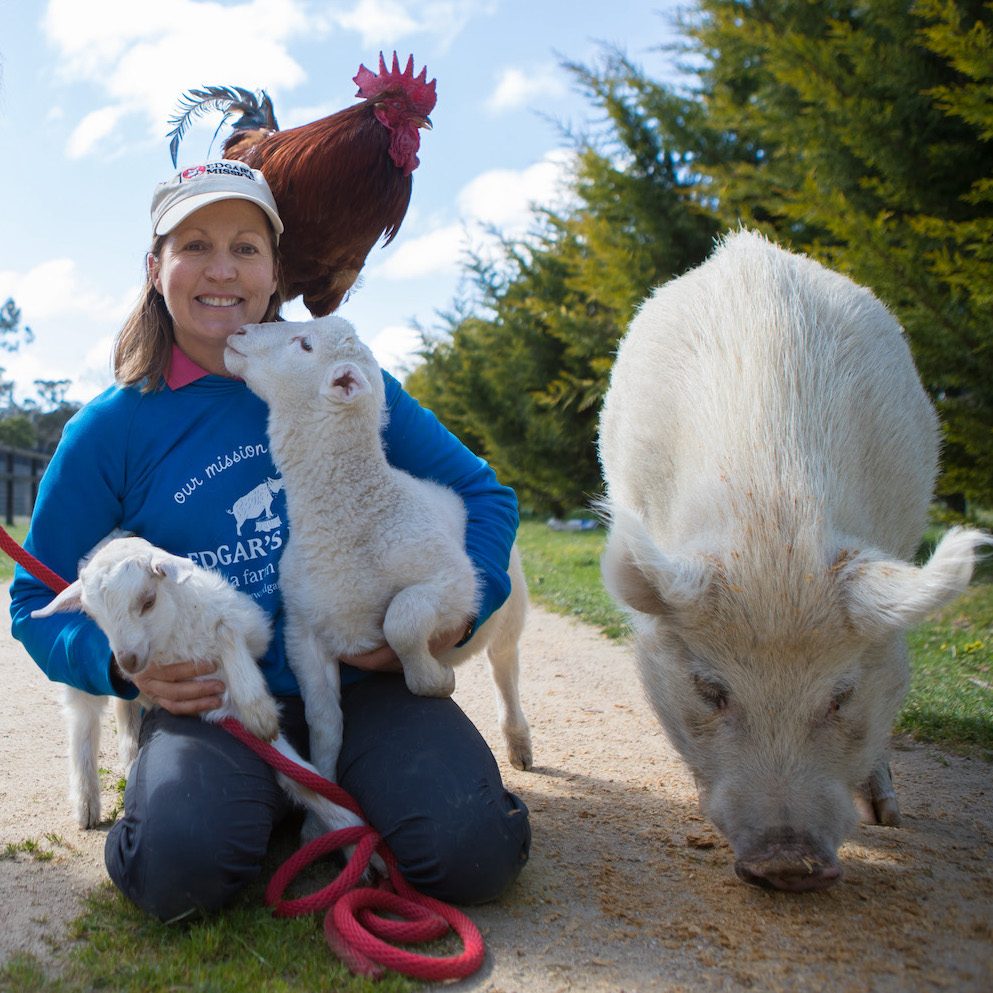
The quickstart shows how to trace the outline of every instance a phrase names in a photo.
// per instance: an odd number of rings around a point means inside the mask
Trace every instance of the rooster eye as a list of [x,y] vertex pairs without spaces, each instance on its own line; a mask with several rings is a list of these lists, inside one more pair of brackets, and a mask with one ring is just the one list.
[[728,707],[729,697],[729,690],[724,684],[716,680],[694,675],[693,677],[694,687],[701,698],[716,711],[723,711]]

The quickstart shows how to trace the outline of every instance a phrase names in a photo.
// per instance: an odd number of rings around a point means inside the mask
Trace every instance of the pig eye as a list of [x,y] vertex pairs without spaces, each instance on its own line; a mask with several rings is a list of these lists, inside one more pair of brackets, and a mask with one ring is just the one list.
[[843,706],[852,697],[855,687],[849,686],[836,691],[831,700],[828,710],[828,716],[832,716],[838,713]]
[[709,706],[718,711],[724,711],[728,705],[729,692],[727,687],[716,680],[706,678],[698,675],[693,675],[694,686],[698,694]]
[[154,593],[149,593],[144,595],[139,604],[139,614],[143,616],[154,607],[156,601],[156,597]]

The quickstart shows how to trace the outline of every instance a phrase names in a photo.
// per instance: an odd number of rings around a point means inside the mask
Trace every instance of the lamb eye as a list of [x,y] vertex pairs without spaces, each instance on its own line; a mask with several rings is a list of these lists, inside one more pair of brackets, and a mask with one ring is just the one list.
[[156,598],[155,594],[147,594],[141,601],[139,605],[139,614],[144,615],[155,606]]
[[728,707],[729,699],[729,690],[725,685],[715,680],[705,678],[695,674],[693,678],[694,686],[698,694],[709,706],[718,711],[723,711]]

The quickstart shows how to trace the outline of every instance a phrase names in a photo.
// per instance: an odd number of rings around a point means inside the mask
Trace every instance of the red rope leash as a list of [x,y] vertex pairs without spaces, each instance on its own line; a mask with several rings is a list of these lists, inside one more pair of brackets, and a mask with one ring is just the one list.
[[57,574],[20,546],[4,528],[0,526],[0,550],[2,550],[35,577],[58,593],[65,589],[69,584]]
[[[279,868],[266,888],[265,901],[277,916],[294,916],[326,910],[324,929],[329,946],[354,973],[379,978],[386,967],[412,977],[429,981],[464,978],[479,970],[485,955],[484,941],[474,923],[458,909],[417,892],[401,875],[395,858],[376,830],[367,826],[329,832],[306,845]],[[306,770],[251,734],[231,717],[220,724],[274,768],[357,815],[364,816],[353,798],[338,786]],[[357,847],[345,868],[331,884],[303,898],[283,900],[285,889],[301,871],[323,856],[352,843]],[[452,956],[436,957],[415,953],[389,945],[387,940],[411,943],[435,940],[450,929],[463,941],[463,952]],[[375,851],[386,864],[394,891],[369,887],[355,888]],[[374,909],[404,917],[400,921],[375,914]]]
[[[264,900],[277,916],[297,916],[326,909],[324,931],[329,947],[353,973],[380,979],[385,967],[412,977],[428,981],[465,978],[477,971],[484,961],[485,947],[480,933],[473,922],[456,908],[419,893],[402,878],[395,857],[376,830],[368,826],[330,832],[309,843],[277,869],[267,888]],[[351,796],[335,784],[300,766],[248,731],[234,718],[226,718],[219,724],[277,770],[364,819],[361,809]],[[308,897],[291,900],[281,899],[288,885],[304,868],[331,852],[351,843],[357,847],[345,868],[332,883]],[[0,549],[58,594],[70,584],[21,547],[0,525]],[[451,929],[463,940],[463,953],[442,958],[413,953],[387,944],[387,940],[409,943],[436,940]],[[356,888],[375,851],[385,860],[394,892],[368,887]],[[405,918],[399,921],[372,913],[373,908]]]

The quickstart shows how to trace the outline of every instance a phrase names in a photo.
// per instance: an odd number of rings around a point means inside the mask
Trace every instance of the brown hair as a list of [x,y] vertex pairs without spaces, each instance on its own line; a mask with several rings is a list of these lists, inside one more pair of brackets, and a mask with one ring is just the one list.
[[[116,337],[113,353],[113,366],[116,382],[124,387],[141,383],[141,392],[154,392],[162,387],[170,366],[174,339],[173,322],[162,296],[155,287],[146,256],[145,283],[138,301]],[[261,322],[270,322],[277,319],[282,301],[278,289],[280,275],[276,237],[270,225],[270,231],[276,268],[277,290],[272,296]],[[154,239],[148,253],[158,260],[167,235],[160,235]]]

